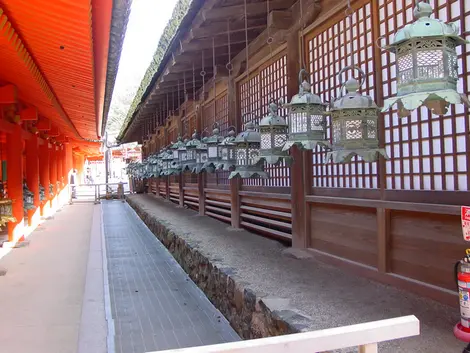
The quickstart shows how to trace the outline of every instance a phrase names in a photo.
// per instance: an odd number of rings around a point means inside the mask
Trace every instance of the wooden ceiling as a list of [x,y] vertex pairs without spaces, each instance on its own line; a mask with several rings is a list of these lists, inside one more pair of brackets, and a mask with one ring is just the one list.
[[0,0],[0,84],[13,84],[17,88],[20,105],[34,107],[41,118],[50,120],[53,126],[57,127],[62,135],[81,141],[85,139],[97,139],[100,135],[106,84],[109,79],[107,72],[113,0],[82,0],[68,1],[46,0]]
[[[193,93],[193,87],[199,92],[202,86],[203,78],[200,73],[205,70],[204,81],[206,85],[212,80],[215,70],[217,78],[228,77],[227,63],[231,63],[233,69],[230,75],[237,76],[242,74],[246,66],[246,38],[249,44],[248,48],[250,65],[261,60],[270,54],[267,42],[270,36],[273,41],[273,46],[278,46],[286,42],[288,31],[299,30],[300,7],[298,0],[270,0],[268,4],[265,0],[247,0],[247,16],[245,16],[244,0],[204,0],[187,25],[182,23],[154,78],[153,83],[144,96],[131,122],[124,132],[121,142],[142,141],[142,125],[150,119],[157,119],[160,126],[167,119],[166,112],[167,100],[170,109],[179,107],[184,98],[184,81],[186,81],[186,92]],[[302,0],[304,22],[311,21],[312,17],[320,11],[319,0]],[[248,30],[245,34],[245,18]]]

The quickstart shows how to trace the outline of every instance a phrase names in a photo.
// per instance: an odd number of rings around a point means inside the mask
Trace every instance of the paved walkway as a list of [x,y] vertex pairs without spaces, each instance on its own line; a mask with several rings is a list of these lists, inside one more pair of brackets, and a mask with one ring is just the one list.
[[93,213],[93,204],[78,205],[68,206],[38,228],[31,236],[29,246],[12,250],[0,260],[0,267],[6,268],[8,273],[0,278],[0,353],[77,353],[88,257]]
[[240,339],[222,315],[208,300],[202,292],[191,280],[167,250],[155,237],[126,203],[115,201],[103,202],[104,231],[106,242],[107,261],[112,309],[116,335],[116,353],[137,353],[234,341]]

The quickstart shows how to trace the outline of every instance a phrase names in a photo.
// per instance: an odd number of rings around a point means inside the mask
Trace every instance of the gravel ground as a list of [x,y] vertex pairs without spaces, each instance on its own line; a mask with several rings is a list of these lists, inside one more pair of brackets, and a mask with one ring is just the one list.
[[420,320],[421,336],[383,343],[379,346],[382,352],[407,352],[446,353],[461,352],[464,344],[456,340],[452,333],[453,326],[459,319],[458,310],[395,288],[368,280],[312,259],[300,260],[283,255],[286,247],[278,242],[241,230],[229,229],[227,225],[211,218],[198,216],[194,211],[178,208],[173,204],[150,195],[131,195],[130,198],[148,212],[152,213],[174,232],[185,239],[218,266],[231,268],[235,273],[235,279],[246,284],[259,296],[271,296],[289,299],[293,309],[300,311],[312,319],[309,329],[314,330],[366,322],[414,314]]

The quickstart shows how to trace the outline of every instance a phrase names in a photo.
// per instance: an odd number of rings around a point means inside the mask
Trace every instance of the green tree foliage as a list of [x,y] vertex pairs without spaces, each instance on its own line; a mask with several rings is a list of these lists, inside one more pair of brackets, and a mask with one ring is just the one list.
[[153,77],[156,73],[167,50],[180,24],[188,10],[192,0],[179,0],[176,5],[171,18],[169,22],[164,30],[152,60],[145,74],[127,113],[126,117],[123,122],[119,136],[121,139],[124,132],[131,121],[132,117],[141,101],[145,92],[150,84]]

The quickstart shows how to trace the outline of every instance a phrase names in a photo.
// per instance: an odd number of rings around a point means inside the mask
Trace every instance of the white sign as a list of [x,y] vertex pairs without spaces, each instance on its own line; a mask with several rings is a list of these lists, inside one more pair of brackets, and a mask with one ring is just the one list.
[[463,235],[464,240],[466,241],[470,241],[470,207],[466,206],[462,206],[461,209],[461,220]]

